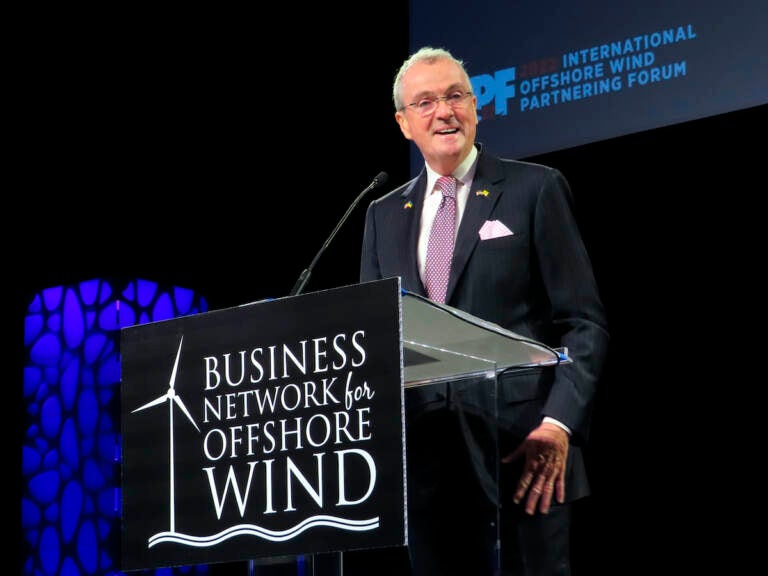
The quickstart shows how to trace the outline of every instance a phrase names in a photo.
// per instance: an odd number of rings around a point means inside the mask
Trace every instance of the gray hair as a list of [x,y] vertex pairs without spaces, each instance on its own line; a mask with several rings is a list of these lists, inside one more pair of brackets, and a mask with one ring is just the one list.
[[421,48],[404,61],[394,79],[392,96],[394,105],[396,111],[400,110],[404,107],[404,103],[402,99],[402,80],[404,75],[412,65],[418,62],[422,62],[433,63],[439,60],[450,60],[459,66],[469,85],[469,77],[462,60],[455,58],[447,49],[426,46]]

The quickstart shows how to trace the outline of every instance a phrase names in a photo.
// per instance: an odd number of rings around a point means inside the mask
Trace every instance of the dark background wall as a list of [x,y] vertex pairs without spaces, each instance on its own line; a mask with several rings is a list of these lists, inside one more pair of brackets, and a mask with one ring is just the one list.
[[[23,421],[21,386],[23,315],[31,295],[42,288],[98,277],[143,278],[194,288],[206,296],[212,310],[288,293],[353,199],[383,169],[391,177],[381,194],[408,179],[408,147],[393,119],[390,82],[408,50],[407,1],[345,13],[328,6],[278,9],[276,17],[258,13],[127,13],[37,14],[21,20],[11,86],[13,104],[5,214],[5,286],[9,288],[10,402],[4,414],[6,447],[18,457]],[[561,169],[572,184],[577,213],[607,308],[613,341],[594,420],[593,443],[588,453],[595,494],[579,511],[575,560],[580,572],[640,573],[645,569],[682,570],[689,562],[706,567],[746,565],[737,531],[721,529],[750,494],[737,495],[730,481],[744,470],[724,466],[745,433],[741,394],[755,387],[754,367],[759,356],[762,251],[766,110],[761,106],[529,158]],[[306,292],[356,282],[365,202],[361,203],[318,263]]]

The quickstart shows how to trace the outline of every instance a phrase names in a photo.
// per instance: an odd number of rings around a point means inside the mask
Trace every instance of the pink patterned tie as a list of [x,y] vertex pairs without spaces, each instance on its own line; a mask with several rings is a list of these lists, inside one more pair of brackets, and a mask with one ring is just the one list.
[[437,186],[441,189],[443,196],[432,226],[429,239],[425,267],[425,285],[429,298],[440,303],[444,303],[450,270],[454,244],[456,213],[456,179],[451,176],[443,176],[438,179]]

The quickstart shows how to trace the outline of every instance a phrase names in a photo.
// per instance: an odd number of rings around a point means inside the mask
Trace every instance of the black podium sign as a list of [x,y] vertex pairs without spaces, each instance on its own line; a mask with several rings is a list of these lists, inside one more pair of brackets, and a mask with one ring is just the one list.
[[389,279],[125,328],[121,331],[122,525],[122,570],[253,559],[408,544],[406,532],[401,299],[399,279]]

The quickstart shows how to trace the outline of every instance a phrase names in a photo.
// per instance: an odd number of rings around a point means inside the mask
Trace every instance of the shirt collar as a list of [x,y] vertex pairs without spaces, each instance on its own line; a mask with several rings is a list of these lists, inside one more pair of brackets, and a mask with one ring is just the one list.
[[[476,162],[478,155],[477,147],[472,146],[470,152],[458,167],[453,171],[452,175],[459,181],[457,186],[469,185],[474,177]],[[427,174],[427,194],[431,194],[434,190],[437,181],[442,175],[431,169],[429,165],[425,163],[425,167]]]

